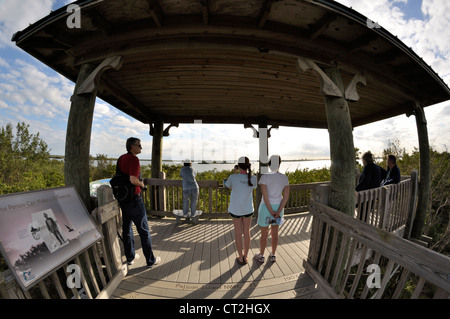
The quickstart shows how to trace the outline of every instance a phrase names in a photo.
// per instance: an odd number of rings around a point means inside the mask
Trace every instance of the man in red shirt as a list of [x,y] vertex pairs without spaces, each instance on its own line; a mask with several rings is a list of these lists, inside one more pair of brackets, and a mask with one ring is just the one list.
[[144,255],[146,259],[147,266],[150,267],[160,262],[160,257],[155,257],[152,250],[151,243],[151,239],[145,207],[141,195],[141,188],[145,187],[144,183],[140,179],[140,163],[137,154],[141,153],[142,148],[140,140],[131,136],[126,143],[126,148],[128,153],[121,155],[118,161],[118,167],[121,172],[130,176],[130,181],[135,187],[134,197],[120,204],[122,210],[123,224],[123,240],[126,258],[129,265],[132,265],[136,259],[140,257],[135,251],[134,244],[134,237],[132,229],[132,223],[134,223],[141,239],[141,244]]

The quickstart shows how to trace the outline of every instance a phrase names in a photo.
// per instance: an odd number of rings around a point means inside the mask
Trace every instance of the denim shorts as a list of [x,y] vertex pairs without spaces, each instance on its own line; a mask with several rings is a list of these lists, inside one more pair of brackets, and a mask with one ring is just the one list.
[[[257,222],[259,226],[263,227],[267,227],[271,224],[267,221],[273,219],[273,216],[272,216],[264,203],[261,203],[259,206],[258,213],[258,217]],[[277,211],[279,207],[279,204],[271,204],[272,210]],[[283,218],[284,214],[284,208],[280,213],[280,217],[283,222],[284,220]]]

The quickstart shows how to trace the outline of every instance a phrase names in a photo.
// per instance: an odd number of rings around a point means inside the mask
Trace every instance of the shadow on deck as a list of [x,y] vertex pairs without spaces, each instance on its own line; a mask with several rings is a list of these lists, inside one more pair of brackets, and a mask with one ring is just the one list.
[[[260,232],[254,217],[252,221],[251,232],[251,244],[248,264],[243,266],[237,264],[232,220],[202,220],[199,225],[187,224],[177,225],[174,218],[149,219],[154,254],[161,257],[162,263],[150,269],[146,268],[144,258],[138,259],[113,293],[112,298],[132,299],[137,298],[188,298],[192,299],[217,298],[325,298],[326,296],[305,271],[302,265],[307,256],[309,245],[312,217],[309,213],[288,215],[285,222],[280,228],[276,264],[266,260],[262,265],[253,258],[259,251]],[[136,250],[143,257],[138,234],[135,232]],[[270,236],[265,256],[268,256],[270,244]]]

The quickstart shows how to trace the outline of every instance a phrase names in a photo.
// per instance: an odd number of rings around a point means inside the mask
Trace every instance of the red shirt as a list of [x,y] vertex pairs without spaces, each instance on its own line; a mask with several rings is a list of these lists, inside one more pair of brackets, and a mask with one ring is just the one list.
[[[128,153],[121,156],[120,156],[118,164],[119,164],[119,168],[122,173],[130,176],[134,176],[139,179],[140,173],[140,163],[138,157],[130,153]],[[141,192],[141,188],[139,186],[135,186],[135,194],[139,194]]]

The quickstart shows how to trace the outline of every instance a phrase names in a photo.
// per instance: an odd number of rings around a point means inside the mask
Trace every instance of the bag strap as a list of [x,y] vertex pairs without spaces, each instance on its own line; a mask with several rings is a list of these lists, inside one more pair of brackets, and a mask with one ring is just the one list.
[[[119,175],[127,175],[129,174],[125,174],[120,170],[119,163],[119,162],[123,155],[121,155],[118,159],[116,165],[116,174]],[[126,153],[129,154],[131,154],[131,152]]]

